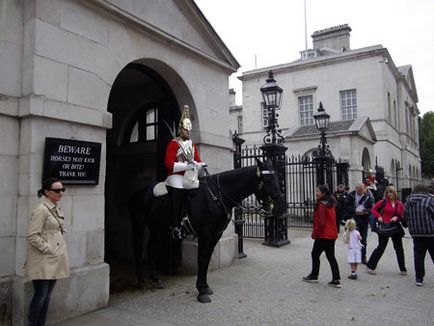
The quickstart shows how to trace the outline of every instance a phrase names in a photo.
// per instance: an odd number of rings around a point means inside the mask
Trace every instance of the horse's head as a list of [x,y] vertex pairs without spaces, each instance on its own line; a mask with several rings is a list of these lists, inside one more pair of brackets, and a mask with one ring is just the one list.
[[258,201],[264,206],[272,211],[273,215],[277,216],[283,213],[285,209],[285,197],[281,189],[277,173],[275,173],[272,163],[270,160],[263,162],[257,159],[257,166],[258,186],[255,195]]

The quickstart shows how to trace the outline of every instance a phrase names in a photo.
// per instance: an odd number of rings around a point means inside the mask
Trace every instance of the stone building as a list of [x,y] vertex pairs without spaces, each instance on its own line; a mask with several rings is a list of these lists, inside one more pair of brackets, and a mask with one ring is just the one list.
[[[197,144],[203,160],[216,172],[232,168],[231,141],[228,129],[228,76],[239,68],[238,63],[192,0],[137,1],[133,0],[32,0],[26,1],[4,0],[0,2],[0,158],[0,245],[3,253],[0,268],[0,323],[23,325],[33,290],[31,284],[23,278],[22,268],[26,255],[26,231],[32,208],[37,201],[36,192],[40,187],[45,160],[44,155],[46,137],[101,144],[99,172],[95,184],[68,184],[62,203],[66,218],[67,240],[71,263],[71,277],[57,283],[49,314],[50,321],[59,321],[105,306],[109,296],[110,267],[106,260],[108,256],[121,264],[131,258],[130,235],[127,206],[129,196],[149,181],[164,178],[163,157],[164,149],[171,136],[164,123],[177,126],[183,104],[190,105],[194,131],[192,138]],[[234,234],[228,231],[213,257],[213,267],[229,264],[235,252]],[[193,255],[185,255],[190,262]]]
[[242,108],[232,105],[230,111],[232,128],[242,125],[242,138],[246,139],[246,144],[261,144],[267,117],[262,102],[260,87],[264,85],[269,70],[273,71],[275,79],[284,92],[282,106],[279,112],[279,124],[288,150],[287,155],[304,155],[312,153],[319,144],[319,134],[314,125],[313,116],[321,102],[331,118],[331,125],[327,133],[329,145],[334,157],[349,164],[349,185],[362,181],[362,173],[374,168],[377,163],[385,169],[386,177],[399,188],[411,187],[421,179],[421,173],[419,149],[417,93],[411,65],[396,67],[388,50],[380,45],[376,45],[358,49],[350,49],[350,27],[346,24],[315,32],[312,36],[313,48],[301,52],[301,58],[292,62],[245,72],[238,78],[242,81],[243,97]]

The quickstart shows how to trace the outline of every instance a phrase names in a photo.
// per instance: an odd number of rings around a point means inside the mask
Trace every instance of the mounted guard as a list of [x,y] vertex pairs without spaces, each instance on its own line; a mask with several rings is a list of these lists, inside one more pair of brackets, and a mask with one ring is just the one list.
[[197,148],[190,138],[192,128],[192,124],[190,119],[189,106],[185,105],[183,110],[178,129],[179,136],[174,138],[167,146],[165,156],[165,164],[168,176],[166,180],[166,184],[172,206],[171,219],[171,234],[173,239],[180,240],[186,236],[187,232],[182,216],[184,211],[186,198],[190,190],[199,187],[198,175],[207,165],[201,161]]

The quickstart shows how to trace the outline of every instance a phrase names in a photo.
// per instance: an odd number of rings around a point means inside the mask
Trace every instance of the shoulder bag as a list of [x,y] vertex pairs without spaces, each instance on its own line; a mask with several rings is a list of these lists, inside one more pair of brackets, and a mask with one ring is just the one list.
[[[398,232],[403,232],[402,228],[399,222],[397,222],[381,223],[377,222],[376,230],[377,234],[388,237],[394,236],[394,235],[400,233]],[[396,204],[395,207],[395,211],[394,216],[397,216],[398,204]],[[383,204],[381,208],[384,208]],[[386,201],[385,198],[384,201]]]

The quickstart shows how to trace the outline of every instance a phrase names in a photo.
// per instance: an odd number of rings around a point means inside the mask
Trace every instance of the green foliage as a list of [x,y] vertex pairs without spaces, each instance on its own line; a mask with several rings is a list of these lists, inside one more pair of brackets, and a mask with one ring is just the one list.
[[420,151],[422,170],[422,175],[426,177],[434,177],[434,111],[429,111],[423,115],[423,117],[420,121]]

